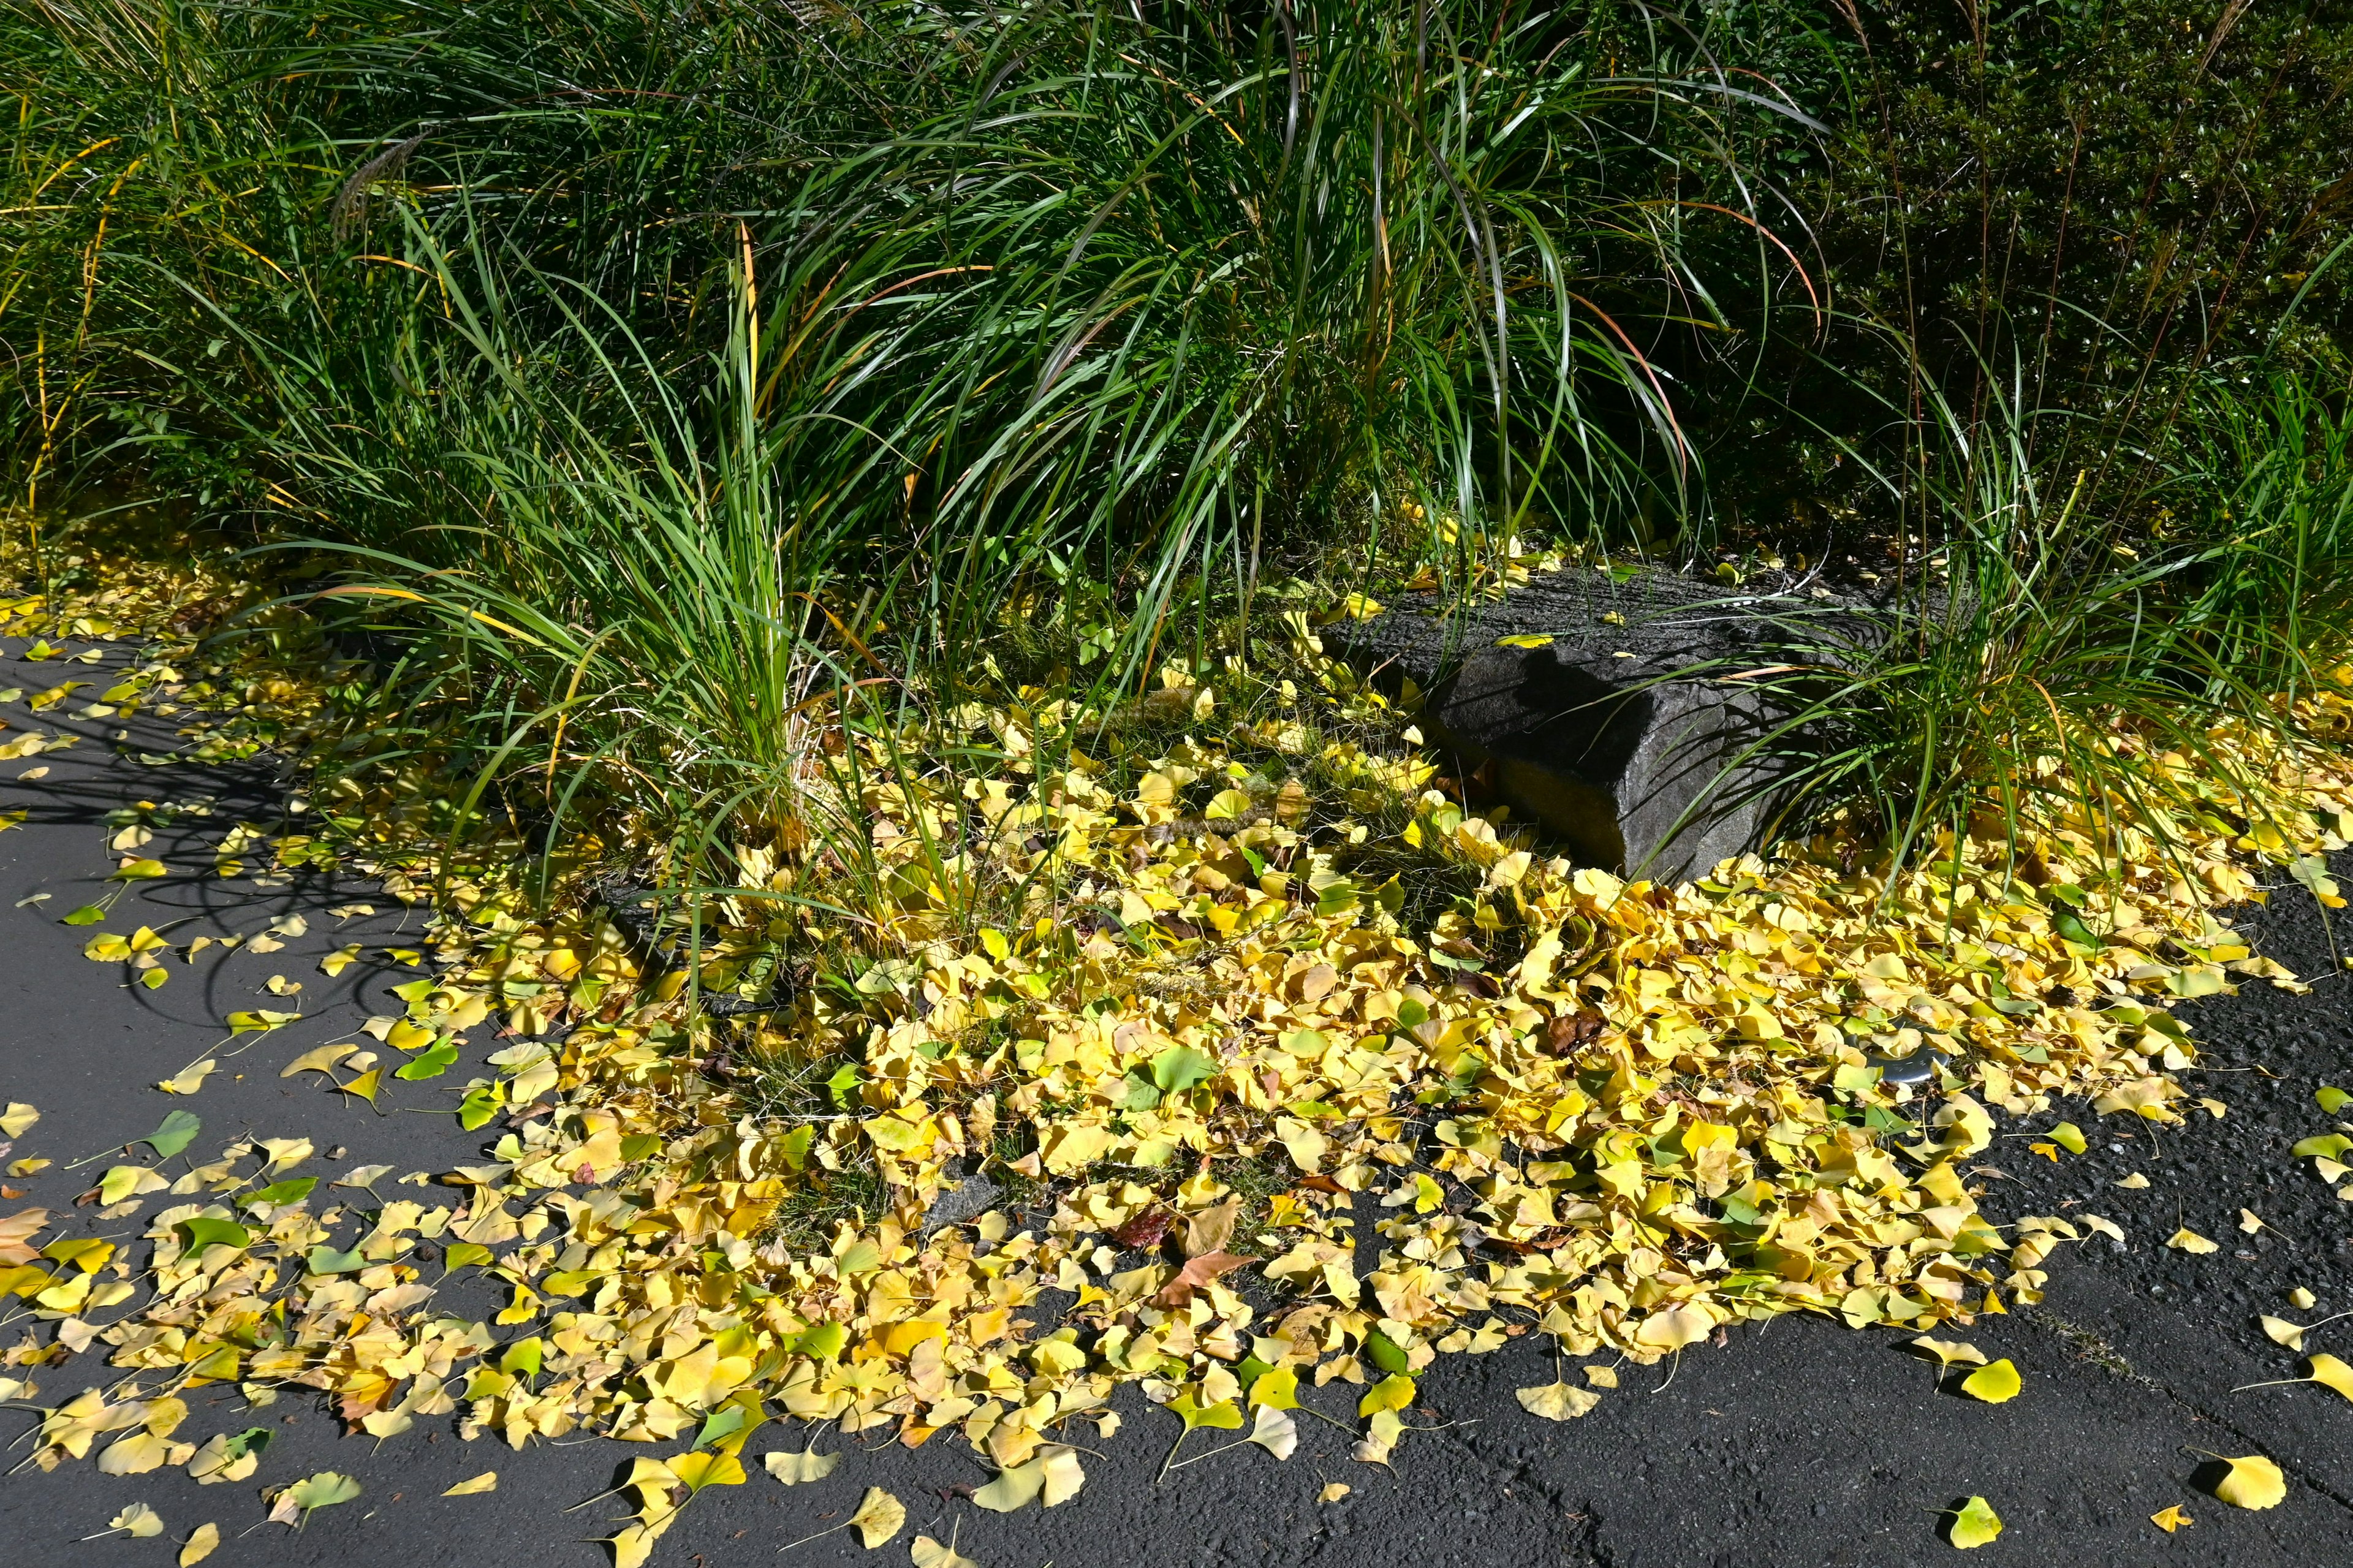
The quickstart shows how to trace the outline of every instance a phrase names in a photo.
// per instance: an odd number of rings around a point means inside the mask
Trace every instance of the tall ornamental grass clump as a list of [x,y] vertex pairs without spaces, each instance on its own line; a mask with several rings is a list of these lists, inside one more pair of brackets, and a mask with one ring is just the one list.
[[1258,15],[1176,5],[1145,13],[1046,3],[980,16],[908,6],[820,24],[906,79],[913,112],[878,117],[853,138],[842,85],[796,79],[833,135],[826,154],[732,174],[733,212],[659,215],[623,202],[609,220],[702,231],[707,266],[653,289],[611,259],[628,247],[565,239],[547,191],[420,191],[417,169],[359,168],[335,194],[369,248],[343,258],[373,289],[279,320],[232,310],[176,268],[159,278],[253,374],[204,409],[343,565],[331,594],[428,649],[403,673],[470,721],[484,789],[520,780],[542,809],[617,808],[700,842],[732,816],[786,816],[807,767],[802,721],[845,689],[907,713],[950,697],[1018,601],[1074,643],[1084,605],[1116,627],[1105,679],[1131,690],[1159,655],[1202,651],[1281,554],[1398,537],[1458,581],[1521,527],[1601,539],[1697,483],[1695,460],[1644,344],[1710,316],[1705,274],[1685,254],[1691,235],[1729,228],[1767,276],[1804,287],[1789,246],[1743,205],[1734,120],[1794,112],[1669,28],[1626,30],[1608,11],[1388,2]]
[[2196,375],[2179,388],[2175,416],[2139,451],[2121,447],[2127,435],[2063,410],[2024,406],[2014,376],[1973,416],[1932,394],[1909,441],[1910,463],[1874,476],[1926,530],[1916,554],[1863,605],[1780,607],[1767,657],[1752,671],[1724,672],[1768,694],[1775,719],[1755,745],[1790,831],[1841,821],[1899,867],[1944,832],[2015,835],[2029,813],[2113,824],[2119,811],[2166,837],[2188,812],[2202,833],[2215,826],[2200,799],[2237,798],[2242,810],[2263,811],[2268,747],[2306,743],[2296,702],[2353,650],[2353,416],[2297,372],[2247,370]]

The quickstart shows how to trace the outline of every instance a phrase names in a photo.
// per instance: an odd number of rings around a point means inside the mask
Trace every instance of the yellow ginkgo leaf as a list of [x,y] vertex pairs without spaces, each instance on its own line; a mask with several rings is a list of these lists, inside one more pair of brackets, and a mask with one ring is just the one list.
[[1339,1500],[1351,1493],[1354,1489],[1345,1483],[1331,1482],[1323,1487],[1318,1493],[1318,1502],[1328,1503]]
[[156,1087],[165,1092],[179,1095],[193,1095],[200,1089],[206,1077],[217,1068],[217,1060],[207,1058],[183,1070],[172,1078],[158,1082]]
[[1525,1410],[1541,1418],[1556,1422],[1565,1422],[1585,1415],[1599,1405],[1599,1395],[1560,1380],[1550,1384],[1521,1388],[1515,1391],[1515,1397]]
[[2259,1316],[2261,1329],[2272,1342],[2288,1349],[2300,1351],[2302,1347],[2302,1336],[2307,1327],[2275,1316],[2266,1314]]
[[2151,1522],[2168,1534],[2195,1522],[2180,1505],[2175,1504],[2159,1510],[2150,1516]]
[[2131,1190],[2138,1190],[2147,1189],[2150,1184],[2147,1175],[2135,1171],[2113,1184],[2117,1187]]
[[914,1568],[981,1568],[977,1563],[955,1552],[951,1546],[944,1544],[926,1535],[918,1535],[911,1545],[911,1558]]
[[996,1512],[1014,1512],[1026,1506],[1037,1498],[1046,1482],[1042,1462],[1033,1461],[1004,1468],[995,1479],[976,1489],[972,1500],[976,1506]]
[[805,1452],[784,1450],[774,1451],[764,1456],[763,1462],[770,1474],[784,1485],[790,1486],[821,1479],[831,1473],[841,1458],[839,1454],[821,1455],[812,1449]]
[[1964,1392],[1985,1403],[1999,1404],[2014,1397],[2021,1389],[2021,1378],[2010,1360],[2002,1358],[1985,1364],[1964,1379],[1960,1386]]
[[1989,1543],[2000,1534],[2003,1522],[1983,1496],[1971,1496],[1955,1513],[1948,1529],[1948,1539],[1953,1546],[1961,1549],[1973,1549]]
[[1284,1410],[1298,1408],[1297,1390],[1298,1381],[1296,1370],[1290,1367],[1278,1367],[1260,1375],[1250,1386],[1246,1402],[1252,1405]]
[[[1037,1463],[1041,1466],[1043,1483],[1039,1500],[1045,1508],[1056,1506],[1075,1495],[1084,1484],[1085,1476],[1075,1450],[1067,1447],[1054,1446],[1041,1450]],[[1288,1420],[1282,1413],[1261,1410],[1261,1427],[1269,1415],[1287,1424]]]
[[1694,1306],[1679,1306],[1651,1314],[1635,1332],[1636,1342],[1647,1348],[1666,1351],[1678,1350],[1704,1339],[1715,1331],[1715,1321],[1704,1310]]
[[163,1532],[164,1522],[153,1508],[142,1502],[132,1502],[110,1521],[110,1532],[118,1531],[126,1532],[135,1538],[151,1538]]
[[2325,1352],[2311,1356],[2308,1363],[2312,1381],[2332,1389],[2349,1400],[2353,1400],[2353,1366],[2337,1357]]
[[496,1491],[498,1483],[498,1476],[495,1468],[455,1484],[439,1495],[446,1497],[454,1497],[478,1495]]
[[741,1463],[735,1455],[711,1451],[698,1451],[678,1456],[668,1461],[669,1470],[692,1492],[698,1492],[709,1485],[741,1485],[746,1478]]
[[1295,1451],[1297,1437],[1296,1423],[1286,1411],[1261,1405],[1258,1409],[1252,1431],[1246,1440],[1261,1446],[1279,1460],[1285,1460]]
[[650,1557],[653,1547],[672,1516],[663,1516],[658,1523],[632,1522],[607,1541],[614,1553],[614,1568],[642,1568]]
[[906,1511],[902,1504],[891,1493],[880,1488],[870,1487],[848,1523],[859,1530],[864,1546],[871,1550],[882,1545],[896,1535],[904,1523]]
[[2165,1246],[2196,1255],[2211,1254],[2221,1249],[2219,1244],[2183,1226],[2167,1240]]
[[1394,1411],[1405,1409],[1412,1404],[1416,1394],[1416,1386],[1412,1379],[1401,1373],[1393,1373],[1374,1385],[1359,1399],[1357,1415],[1366,1417],[1383,1410]]
[[2274,1461],[2260,1455],[2221,1459],[2228,1470],[2212,1489],[2218,1500],[2243,1510],[2263,1510],[2275,1506],[2284,1500],[2286,1489],[2284,1474]]
[[1983,1366],[1987,1359],[1982,1352],[1969,1342],[1957,1341],[1942,1341],[1924,1335],[1908,1342],[1911,1346],[1932,1357],[1947,1367],[1958,1363]]
[[280,1078],[289,1078],[311,1070],[325,1071],[345,1057],[353,1054],[358,1048],[354,1043],[343,1042],[319,1047],[300,1055],[280,1070]]
[[217,1524],[209,1521],[197,1527],[184,1544],[177,1557],[178,1568],[191,1568],[209,1556],[219,1543],[221,1536]]

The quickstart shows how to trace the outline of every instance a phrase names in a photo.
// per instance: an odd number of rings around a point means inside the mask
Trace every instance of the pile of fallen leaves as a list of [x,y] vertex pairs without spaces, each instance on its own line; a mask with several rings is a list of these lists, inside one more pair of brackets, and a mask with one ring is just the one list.
[[[1891,882],[1823,843],[1671,888],[1574,867],[1437,787],[1430,764],[1276,721],[1216,731],[1214,700],[1177,668],[1158,700],[1194,731],[1147,755],[1045,746],[1082,719],[1036,693],[954,717],[1008,763],[990,777],[908,773],[867,733],[836,742],[876,750],[856,797],[815,803],[863,824],[871,857],[857,868],[797,825],[731,847],[742,885],[695,908],[685,945],[666,945],[609,892],[537,919],[520,873],[488,857],[454,870],[359,787],[321,803],[321,834],[250,835],[224,857],[341,855],[444,912],[394,1011],[289,1065],[372,1102],[385,1076],[435,1079],[477,1027],[512,1037],[455,1104],[488,1156],[384,1200],[372,1167],[336,1184],[372,1199],[360,1235],[338,1242],[301,1140],[242,1141],[179,1176],[126,1164],[100,1183],[108,1215],[145,1214],[145,1258],[72,1237],[36,1247],[47,1215],[0,1221],[0,1285],[49,1326],[11,1350],[0,1395],[33,1400],[33,1372],[87,1351],[132,1375],[47,1409],[34,1461],[243,1479],[257,1459],[239,1436],[182,1437],[190,1388],[316,1389],[356,1428],[389,1438],[432,1416],[519,1445],[583,1431],[672,1447],[630,1474],[638,1513],[613,1542],[627,1568],[706,1487],[743,1480],[742,1447],[764,1422],[793,1416],[920,1445],[953,1428],[998,1471],[974,1500],[1004,1510],[1064,1501],[1084,1480],[1072,1420],[1111,1436],[1122,1382],[1194,1428],[1235,1428],[1282,1458],[1303,1384],[1356,1390],[1361,1461],[1389,1461],[1433,1358],[1542,1333],[1587,1368],[1518,1396],[1535,1416],[1575,1418],[1618,1380],[1742,1321],[1801,1310],[1925,1331],[2038,1298],[2051,1254],[2096,1218],[1988,1219],[1968,1170],[2006,1115],[2087,1096],[2097,1112],[2174,1122],[2203,1108],[2173,1078],[2198,1052],[2170,1005],[2254,978],[2296,985],[2215,916],[2282,863],[2327,903],[2341,902],[2316,856],[2353,837],[2353,775],[2336,756],[2245,756],[2266,797],[2244,801],[2118,735],[2177,802],[2169,837],[2116,808],[1939,841]],[[445,1311],[418,1252],[497,1278],[508,1304],[480,1322]],[[1359,717],[1382,706],[1340,666],[1319,665],[1308,700]],[[897,1533],[902,1510],[877,1489],[852,1521],[871,1545]],[[2353,722],[2345,669],[2306,715],[2324,733]],[[1417,874],[1465,890],[1417,926],[1407,915]],[[92,957],[155,968],[162,945],[119,934]],[[766,1456],[787,1485],[831,1468],[813,1449]],[[855,954],[826,984],[794,971],[794,952]],[[1356,1267],[1368,1218],[1378,1261]]]

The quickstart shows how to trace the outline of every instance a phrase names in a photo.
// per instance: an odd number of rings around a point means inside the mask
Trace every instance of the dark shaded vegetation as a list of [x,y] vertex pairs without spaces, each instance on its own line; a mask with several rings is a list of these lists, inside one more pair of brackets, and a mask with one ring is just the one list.
[[2073,0],[1988,7],[1773,3],[1081,6],[400,5],[349,0],[300,12],[163,0],[37,0],[0,20],[10,85],[0,446],[32,540],[131,498],[297,559],[294,595],[351,619],[380,684],[343,766],[428,753],[554,841],[570,823],[670,847],[676,876],[725,880],[723,840],[783,834],[856,759],[814,742],[839,719],[904,734],[962,694],[1018,677],[1102,709],[1179,664],[1197,679],[1280,658],[1283,612],[1427,573],[1465,593],[1522,544],[1720,570],[1780,558],[1888,606],[1877,634],[1831,649],[1788,606],[1803,704],[1792,826],[1838,818],[1903,846],[2022,777],[2104,799],[2139,790],[2089,738],[2125,726],[2189,746],[2219,723],[2295,731],[2287,702],[2348,650],[2345,255],[2353,237],[2353,23],[2327,6]]

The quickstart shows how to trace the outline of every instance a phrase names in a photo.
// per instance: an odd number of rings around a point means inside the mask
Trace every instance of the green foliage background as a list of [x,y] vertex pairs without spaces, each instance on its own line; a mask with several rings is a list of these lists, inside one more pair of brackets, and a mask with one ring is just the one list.
[[[1872,668],[1801,740],[1799,808],[1915,823],[2087,724],[2283,721],[2273,700],[2353,644],[2346,595],[2346,253],[2353,240],[2353,17],[2331,6],[2114,0],[1904,5],[1853,0],[1166,5],[873,6],[334,0],[295,10],[194,0],[29,0],[0,16],[10,113],[0,219],[0,454],[35,538],[127,500],[158,500],[257,544],[302,544],[376,658],[384,700],[369,745],[442,747],[493,781],[556,735],[576,764],[576,809],[695,826],[786,810],[813,701],[924,703],[953,691],[990,647],[1078,695],[1146,682],[1155,660],[1248,658],[1264,582],[1301,574],[1379,592],[1423,568],[1460,594],[1518,536],[1683,565],[1790,556],[1844,583],[1896,582],[1891,634],[1837,658]],[[1999,670],[2069,670],[2030,702]],[[1972,705],[1991,721],[1956,730],[1932,711]]]

